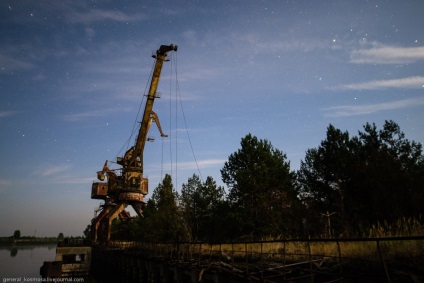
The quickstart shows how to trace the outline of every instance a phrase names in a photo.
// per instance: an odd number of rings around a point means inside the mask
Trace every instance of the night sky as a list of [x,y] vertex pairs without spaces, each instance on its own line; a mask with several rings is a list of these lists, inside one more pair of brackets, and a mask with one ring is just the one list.
[[[317,147],[325,135],[329,123],[355,136],[367,121],[381,128],[385,120],[395,120],[410,141],[424,142],[424,1],[311,1],[55,1],[0,1],[0,202],[0,236],[11,236],[18,228],[22,235],[55,236],[62,232],[67,236],[81,236],[101,201],[90,199],[91,185],[106,160],[114,160],[133,144],[135,136],[131,135],[154,61],[150,54],[162,44],[177,44],[180,48],[164,66],[159,89],[163,97],[155,101],[154,110],[159,116],[163,131],[171,136],[163,140],[154,124],[148,134],[156,138],[155,142],[146,144],[144,164],[152,192],[166,172],[171,174],[177,191],[194,173],[212,177],[221,186],[220,171],[229,155],[239,149],[241,138],[250,133],[262,139],[267,139],[277,148],[286,153],[292,170],[298,169],[307,149]],[[195,166],[196,159],[201,173]]]

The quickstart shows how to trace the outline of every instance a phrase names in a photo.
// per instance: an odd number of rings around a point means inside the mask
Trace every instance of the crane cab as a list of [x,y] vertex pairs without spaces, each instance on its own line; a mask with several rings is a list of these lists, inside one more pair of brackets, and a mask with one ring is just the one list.
[[108,186],[107,182],[95,182],[92,184],[91,199],[106,199],[108,191]]

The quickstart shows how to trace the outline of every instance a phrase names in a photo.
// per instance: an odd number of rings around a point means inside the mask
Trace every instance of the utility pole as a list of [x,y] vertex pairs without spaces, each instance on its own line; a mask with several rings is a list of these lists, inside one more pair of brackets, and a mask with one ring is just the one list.
[[337,212],[332,212],[330,215],[329,211],[326,211],[326,214],[323,214],[321,213],[322,216],[327,217],[327,225],[329,239],[330,238],[334,237],[332,236],[331,223],[331,218],[329,218]]

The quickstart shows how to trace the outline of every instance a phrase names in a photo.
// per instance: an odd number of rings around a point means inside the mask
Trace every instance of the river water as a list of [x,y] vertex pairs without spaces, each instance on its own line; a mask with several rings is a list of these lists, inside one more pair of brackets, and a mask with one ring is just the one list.
[[21,278],[21,282],[24,282],[24,278],[41,278],[39,271],[44,261],[53,261],[55,258],[56,244],[51,245],[27,246],[0,246],[0,283],[7,282],[12,282],[7,280],[9,278]]
[[[57,243],[52,245],[20,246],[0,246],[0,283],[15,282],[38,282],[42,278],[40,274],[40,267],[43,265],[44,261],[55,261]],[[96,279],[90,276],[89,278],[73,278],[72,280],[63,282],[75,282],[98,283]]]

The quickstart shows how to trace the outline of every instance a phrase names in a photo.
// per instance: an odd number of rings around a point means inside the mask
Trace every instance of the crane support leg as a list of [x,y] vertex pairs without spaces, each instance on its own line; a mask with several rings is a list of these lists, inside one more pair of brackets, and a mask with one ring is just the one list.
[[102,211],[101,212],[93,221],[91,227],[91,232],[92,240],[93,242],[97,242],[99,238],[99,234],[100,230],[99,231],[100,225],[101,223],[106,216],[110,213],[113,208],[113,206],[111,205],[106,205],[108,206],[104,206]]

